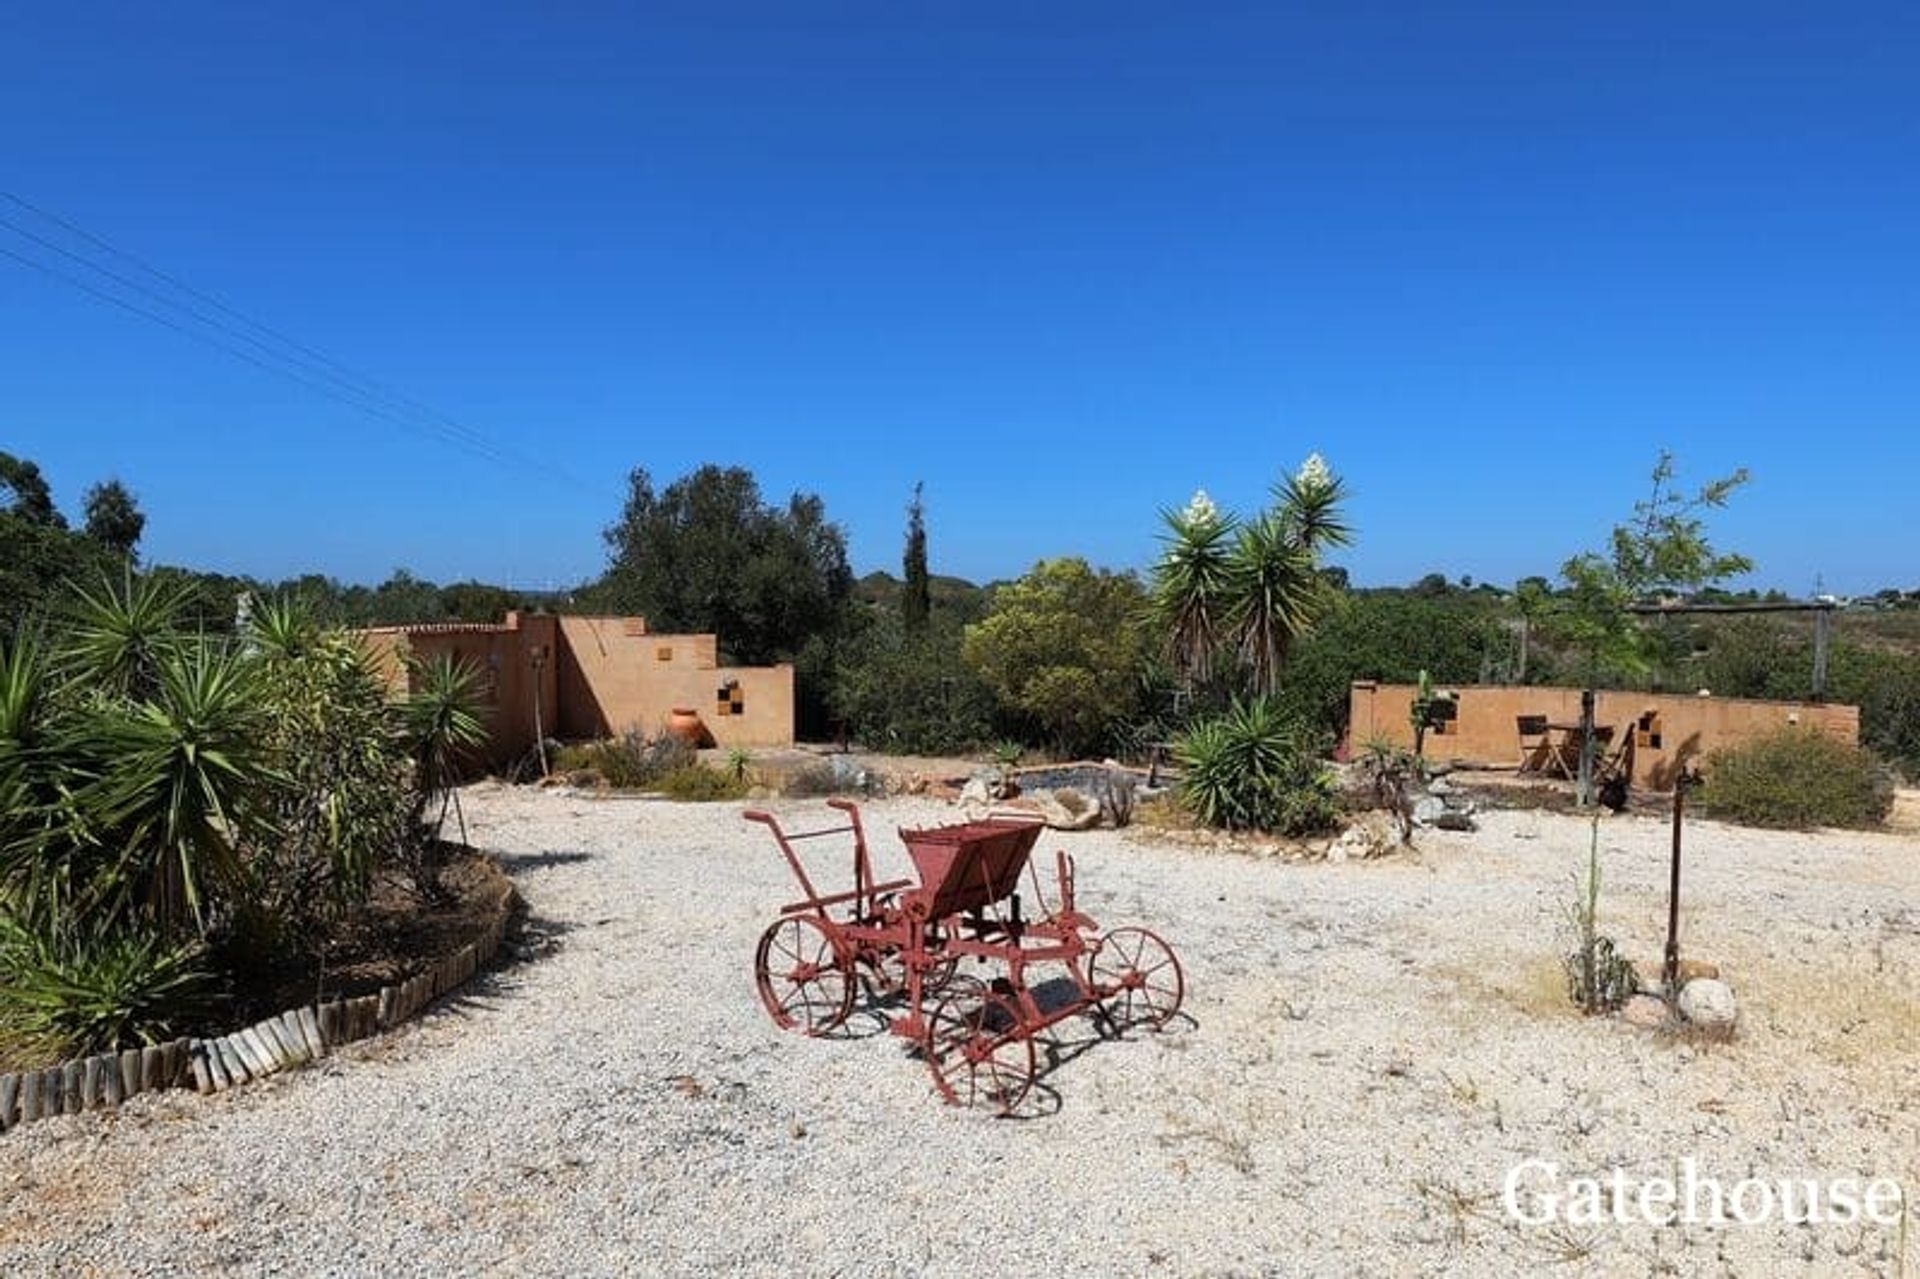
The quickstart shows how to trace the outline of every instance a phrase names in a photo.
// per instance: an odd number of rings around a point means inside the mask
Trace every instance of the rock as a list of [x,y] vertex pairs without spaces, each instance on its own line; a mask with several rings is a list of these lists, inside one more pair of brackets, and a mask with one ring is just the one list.
[[1416,801],[1413,806],[1413,819],[1418,825],[1431,826],[1444,814],[1448,811],[1444,799],[1434,796],[1425,796]]
[[1649,994],[1641,993],[1631,996],[1621,1010],[1621,1018],[1629,1024],[1648,1029],[1657,1029],[1667,1025],[1670,1020],[1670,1011],[1664,1000]]
[[1447,796],[1455,793],[1456,787],[1442,776],[1431,780],[1427,787],[1427,794],[1435,796]]
[[966,805],[985,805],[991,803],[993,797],[990,784],[985,777],[976,776],[969,779],[962,788],[959,795],[959,803]]
[[1727,984],[1717,979],[1703,977],[1689,981],[1681,988],[1677,1002],[1680,1014],[1688,1022],[1704,1030],[1730,1033],[1737,1021],[1737,1006],[1733,992]]
[[1035,804],[1043,819],[1050,828],[1061,830],[1083,830],[1097,827],[1101,818],[1101,806],[1097,801],[1072,788],[1063,787],[1053,791],[1041,790],[1030,792],[1027,798]]
[[1445,809],[1429,823],[1436,828],[1443,830],[1471,832],[1477,830],[1477,825],[1468,810]]

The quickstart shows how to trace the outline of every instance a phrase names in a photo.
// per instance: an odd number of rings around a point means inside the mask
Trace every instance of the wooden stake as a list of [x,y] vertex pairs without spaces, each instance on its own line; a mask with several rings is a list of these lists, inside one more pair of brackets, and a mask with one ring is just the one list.
[[242,1086],[251,1080],[252,1076],[247,1060],[233,1036],[229,1035],[213,1041],[213,1045],[219,1054],[221,1061],[227,1072],[231,1086]]
[[301,1007],[295,1014],[300,1028],[307,1040],[313,1058],[317,1059],[328,1054],[328,1045],[320,1023],[319,1010],[312,1007]]

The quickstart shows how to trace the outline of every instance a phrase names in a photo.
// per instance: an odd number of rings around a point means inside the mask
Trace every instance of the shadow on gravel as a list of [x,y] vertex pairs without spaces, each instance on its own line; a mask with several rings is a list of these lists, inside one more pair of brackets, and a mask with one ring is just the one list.
[[510,872],[542,869],[557,866],[576,864],[592,860],[595,855],[587,852],[564,850],[550,850],[537,853],[523,854],[500,852],[490,854],[503,870]]

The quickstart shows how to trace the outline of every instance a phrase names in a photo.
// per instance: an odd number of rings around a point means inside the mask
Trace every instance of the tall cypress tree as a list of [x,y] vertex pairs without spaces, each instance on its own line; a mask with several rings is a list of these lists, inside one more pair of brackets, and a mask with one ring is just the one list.
[[910,634],[917,634],[925,629],[930,613],[931,602],[923,503],[921,483],[916,483],[908,512],[908,522],[904,558],[904,586],[901,609],[904,628]]

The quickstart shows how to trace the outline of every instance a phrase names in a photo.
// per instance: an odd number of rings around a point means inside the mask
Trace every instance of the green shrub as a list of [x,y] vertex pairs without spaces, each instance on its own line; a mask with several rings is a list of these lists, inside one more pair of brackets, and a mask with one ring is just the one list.
[[697,763],[697,751],[679,738],[669,735],[650,739],[635,729],[617,738],[563,748],[556,758],[556,767],[564,771],[590,769],[598,772],[609,786],[619,789],[648,789],[668,774]]
[[1791,727],[1715,753],[1708,761],[1706,780],[1699,797],[1700,807],[1710,816],[1752,826],[1799,829],[1821,826],[1861,828],[1883,823],[1892,805],[1892,787],[1885,769],[1871,753],[1808,728]]
[[1134,576],[1093,569],[1082,559],[1064,558],[1044,561],[1019,580],[995,588],[991,614],[966,629],[960,650],[966,664],[991,691],[1024,740],[1047,743],[1066,757],[1103,753],[1140,710],[1140,675],[1149,653],[1145,591]]
[[1198,819],[1211,826],[1298,836],[1328,829],[1337,822],[1334,782],[1318,758],[1317,742],[1295,721],[1283,715],[1272,699],[1258,699],[1236,704],[1226,714],[1197,723],[1176,745],[1176,757],[1184,769],[1181,798]]
[[43,936],[0,914],[0,1051],[25,1051],[49,1059],[87,1055],[160,1042],[182,1032],[208,1008],[216,989],[205,965],[205,953],[199,941],[168,943],[151,933],[86,931],[59,928]]
[[973,670],[962,661],[960,628],[945,619],[934,619],[922,632],[909,635],[894,616],[881,613],[841,647],[830,681],[829,698],[833,712],[853,739],[872,749],[896,753],[943,755],[968,751],[991,735],[994,704],[992,693]]
[[749,788],[744,778],[739,778],[717,769],[696,763],[666,772],[648,787],[676,801],[699,802],[737,800],[745,797]]

